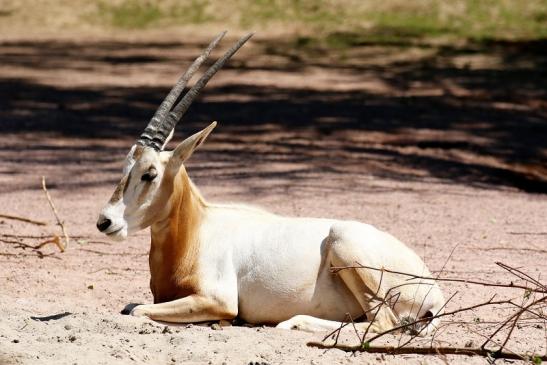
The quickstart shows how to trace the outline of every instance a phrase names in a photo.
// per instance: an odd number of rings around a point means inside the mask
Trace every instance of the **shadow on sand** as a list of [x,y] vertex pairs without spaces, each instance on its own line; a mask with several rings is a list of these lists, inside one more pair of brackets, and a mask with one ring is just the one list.
[[[293,43],[271,40],[256,42],[251,55],[234,59],[225,72],[237,74],[241,82],[229,82],[219,86],[213,82],[193,105],[177,132],[178,138],[205,125],[205,121],[218,120],[222,123],[206,148],[209,166],[215,165],[215,177],[235,179],[252,176],[282,177],[294,181],[310,173],[356,171],[360,173],[397,180],[420,180],[427,176],[448,182],[489,188],[512,187],[528,192],[547,193],[547,41],[470,43],[464,46],[434,46],[423,44],[357,44],[338,62],[317,56],[327,51],[320,48],[295,48]],[[88,77],[111,71],[110,67],[160,67],[164,64],[188,64],[202,43],[107,42],[83,43],[46,41],[42,42],[5,42],[0,45],[0,64],[17,71],[0,73],[0,153],[4,161],[20,164],[53,163],[40,158],[40,152],[60,152],[57,163],[80,164],[82,157],[73,153],[77,150],[87,150],[86,158],[106,164],[124,154],[131,140],[136,138],[167,91],[165,87],[149,85],[130,87],[113,85],[71,88],[69,81],[47,83],[28,75],[26,71],[37,73],[38,79],[62,70]],[[299,85],[251,84],[245,73],[267,71],[269,76],[298,75],[310,69],[335,75],[342,74],[356,78],[371,77],[389,86],[390,92],[336,88],[314,88],[313,79],[302,76]],[[427,56],[377,63],[359,61],[359,52],[404,51],[410,47],[429,50]],[[82,146],[40,143],[40,135],[64,139],[80,138],[92,141]],[[269,174],[251,166],[283,163],[293,167]],[[35,151],[18,157],[17,150]],[[34,136],[34,143],[28,143],[28,136]]]

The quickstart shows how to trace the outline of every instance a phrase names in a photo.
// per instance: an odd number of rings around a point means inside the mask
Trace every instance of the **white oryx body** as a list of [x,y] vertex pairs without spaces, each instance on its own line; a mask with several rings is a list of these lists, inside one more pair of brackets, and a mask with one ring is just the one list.
[[[409,248],[390,235],[369,225],[357,222],[328,219],[284,217],[251,207],[238,205],[220,205],[207,203],[187,175],[184,163],[215,127],[216,122],[185,140],[172,152],[163,151],[175,125],[157,123],[169,117],[159,114],[149,125],[126,159],[123,176],[111,199],[102,211],[97,224],[100,231],[115,239],[123,240],[131,233],[151,226],[150,271],[154,304],[131,306],[131,314],[169,322],[194,322],[238,318],[253,324],[276,324],[280,327],[308,330],[335,329],[347,318],[373,321],[370,331],[387,330],[408,319],[424,319],[418,331],[423,335],[437,326],[438,319],[426,320],[442,312],[444,304],[443,295],[433,279],[412,279],[405,275],[367,269],[346,269],[334,272],[332,268],[358,265],[401,272],[427,278],[430,274],[423,261]],[[173,107],[176,95],[169,106],[160,106],[174,114],[179,105]],[[370,323],[360,322],[358,326],[364,328]]]
[[[342,322],[348,313],[354,318],[362,317],[364,312],[358,301],[339,274],[335,274],[329,269],[336,266],[352,266],[358,262],[367,266],[397,270],[427,277],[429,272],[419,257],[411,250],[390,235],[369,225],[353,221],[341,221],[328,219],[283,217],[252,208],[236,206],[212,205],[206,208],[207,213],[199,234],[201,240],[199,261],[205,264],[199,275],[214,295],[220,277],[222,289],[228,291],[232,301],[237,304],[239,318],[251,323],[279,323],[298,315],[305,315]],[[430,287],[413,285],[393,292],[402,294],[396,307],[398,316],[420,316],[428,311],[435,312],[441,308],[436,306],[439,292],[437,288],[431,293]],[[385,275],[382,290],[395,286],[409,277],[396,278],[392,275]],[[428,292],[431,298],[421,305],[422,301]],[[378,286],[370,282],[371,290],[376,291]],[[378,284],[380,274],[372,273]],[[366,289],[362,288],[362,294],[364,299]],[[339,257],[345,254],[351,257]]]

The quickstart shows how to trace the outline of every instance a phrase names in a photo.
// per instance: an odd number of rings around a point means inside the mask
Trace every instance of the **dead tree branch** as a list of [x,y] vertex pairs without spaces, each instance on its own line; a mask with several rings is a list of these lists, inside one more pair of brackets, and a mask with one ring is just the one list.
[[35,220],[19,216],[3,214],[0,214],[0,218],[15,220],[23,222],[41,226],[46,226],[47,224],[46,222]]
[[[522,270],[496,261],[497,265],[525,284],[516,284],[512,281],[508,283],[492,283],[481,281],[455,278],[427,277],[388,269],[371,267],[359,264],[349,267],[334,267],[330,269],[334,272],[349,269],[366,269],[380,271],[382,276],[386,273],[408,276],[408,280],[417,279],[451,282],[460,282],[479,285],[487,287],[499,287],[523,290],[522,305],[516,302],[516,298],[495,300],[496,294],[484,302],[442,313],[446,304],[452,300],[456,294],[455,292],[440,310],[431,317],[427,318],[418,318],[413,321],[406,321],[390,329],[374,335],[367,339],[368,329],[364,332],[359,345],[342,345],[338,343],[339,333],[349,323],[342,323],[338,329],[330,333],[320,342],[309,342],[309,346],[325,349],[334,348],[346,351],[354,352],[358,351],[376,353],[401,354],[448,355],[474,355],[487,357],[493,361],[497,359],[514,359],[534,361],[547,361],[547,355],[538,355],[520,354],[511,350],[507,346],[512,336],[516,330],[529,326],[531,320],[547,323],[545,308],[547,304],[547,286]],[[479,347],[434,346],[434,340],[429,341],[429,346],[416,346],[416,340],[421,330],[411,334],[409,339],[395,346],[370,345],[375,341],[389,334],[415,328],[425,328],[424,324],[434,319],[452,316],[459,313],[469,312],[482,307],[490,307],[504,310],[517,309],[501,321],[491,322],[487,327],[475,332],[485,339],[484,343]],[[402,286],[399,285],[386,291],[384,299],[380,298],[377,306],[370,310],[371,312],[379,306],[386,305],[391,306],[389,296],[392,289]],[[472,323],[459,320],[444,325],[459,323],[472,326]],[[336,338],[335,344],[323,343],[332,336]],[[494,338],[506,330],[503,336],[499,341]],[[485,348],[489,344],[494,345],[494,349]],[[439,326],[433,335],[434,337],[442,326]],[[547,329],[545,333],[547,347]],[[373,315],[371,323],[375,320]]]
[[[56,208],[47,189],[46,185],[46,181],[44,176],[42,176],[42,188],[45,194],[49,204],[56,219],[58,224],[61,228],[64,238],[64,243],[61,243],[60,240],[55,241],[54,237],[50,242],[56,243],[62,253],[68,248],[69,242],[69,237],[64,224],[61,220],[58,213]],[[44,243],[50,243],[46,242]]]
[[384,268],[380,268],[372,267],[357,263],[353,266],[333,267],[330,268],[331,272],[335,273],[342,270],[353,269],[367,269],[371,270],[378,271],[407,276],[411,279],[419,279],[436,281],[443,282],[457,282],[469,284],[485,286],[490,287],[501,287],[518,289],[529,290],[536,292],[543,292],[546,290],[544,288],[540,288],[540,289],[522,285],[514,284],[515,283],[502,284],[479,281],[459,278],[455,278],[433,277],[417,275]]
[[380,353],[393,355],[408,354],[433,355],[457,355],[480,356],[496,359],[505,359],[526,360],[539,359],[543,361],[547,361],[547,355],[525,356],[509,352],[502,352],[493,351],[477,348],[471,348],[449,347],[444,346],[440,347],[413,347],[369,346],[369,347],[358,345],[353,346],[349,345],[338,345],[334,346],[325,344],[320,342],[309,342],[307,346],[323,349],[336,349],[348,352],[357,352]]

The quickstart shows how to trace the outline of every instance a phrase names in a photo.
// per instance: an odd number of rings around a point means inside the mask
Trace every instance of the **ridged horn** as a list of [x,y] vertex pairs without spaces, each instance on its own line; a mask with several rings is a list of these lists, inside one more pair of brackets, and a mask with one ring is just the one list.
[[[146,146],[152,147],[158,151],[162,149],[163,143],[159,144],[156,136],[161,128],[162,123],[166,120],[168,115],[179,96],[185,88],[188,82],[193,76],[203,63],[209,56],[211,52],[225,35],[228,32],[224,31],[217,36],[191,65],[179,79],[159,107],[136,143]],[[163,141],[168,137],[166,135]]]
[[[170,111],[165,119],[158,126],[156,133],[153,138],[150,146],[159,150],[160,150],[171,132],[184,115],[192,103],[209,81],[224,65],[248,40],[252,37],[254,33],[250,33],[243,37],[235,44],[219,59],[209,68],[188,92],[184,96],[174,108]],[[159,149],[155,148],[160,145]]]

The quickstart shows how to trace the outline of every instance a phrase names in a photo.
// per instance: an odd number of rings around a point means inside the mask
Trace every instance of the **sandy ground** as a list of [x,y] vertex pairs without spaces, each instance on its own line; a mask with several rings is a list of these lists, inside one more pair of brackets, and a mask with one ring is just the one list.
[[[177,131],[176,140],[214,120],[221,122],[204,147],[188,164],[189,173],[208,200],[257,204],[280,214],[362,220],[387,230],[416,250],[434,272],[442,269],[445,276],[503,282],[512,280],[494,262],[501,261],[544,279],[547,271],[547,175],[545,171],[547,116],[543,47],[533,44],[495,44],[486,46],[366,45],[336,55],[322,49],[296,50],[280,40],[257,37],[211,84]],[[108,199],[120,174],[122,158],[179,72],[206,40],[181,41],[172,35],[167,39],[23,39],[0,42],[0,214],[18,215],[51,223],[44,227],[0,218],[0,364],[259,363],[462,363],[486,363],[479,357],[354,354],[309,348],[305,344],[326,335],[259,327],[172,326],[120,315],[119,311],[129,302],[150,302],[148,262],[149,232],[142,232],[121,243],[108,242],[94,228],[99,209]],[[471,340],[475,346],[509,310],[484,308],[450,319],[434,341],[441,345],[463,346]],[[478,303],[496,294],[500,297],[520,297],[523,293],[508,289],[496,290],[459,283],[440,283],[447,297],[456,294],[446,310]],[[59,233],[40,186],[40,176],[46,175],[52,196],[73,240],[64,254],[51,245],[38,250],[19,247],[18,242],[35,244]],[[517,329],[508,348],[530,354],[546,353],[546,324],[529,321]],[[344,343],[357,343],[350,330],[341,337]],[[386,340],[395,344],[403,338],[396,334]],[[428,344],[430,337],[417,342]]]

